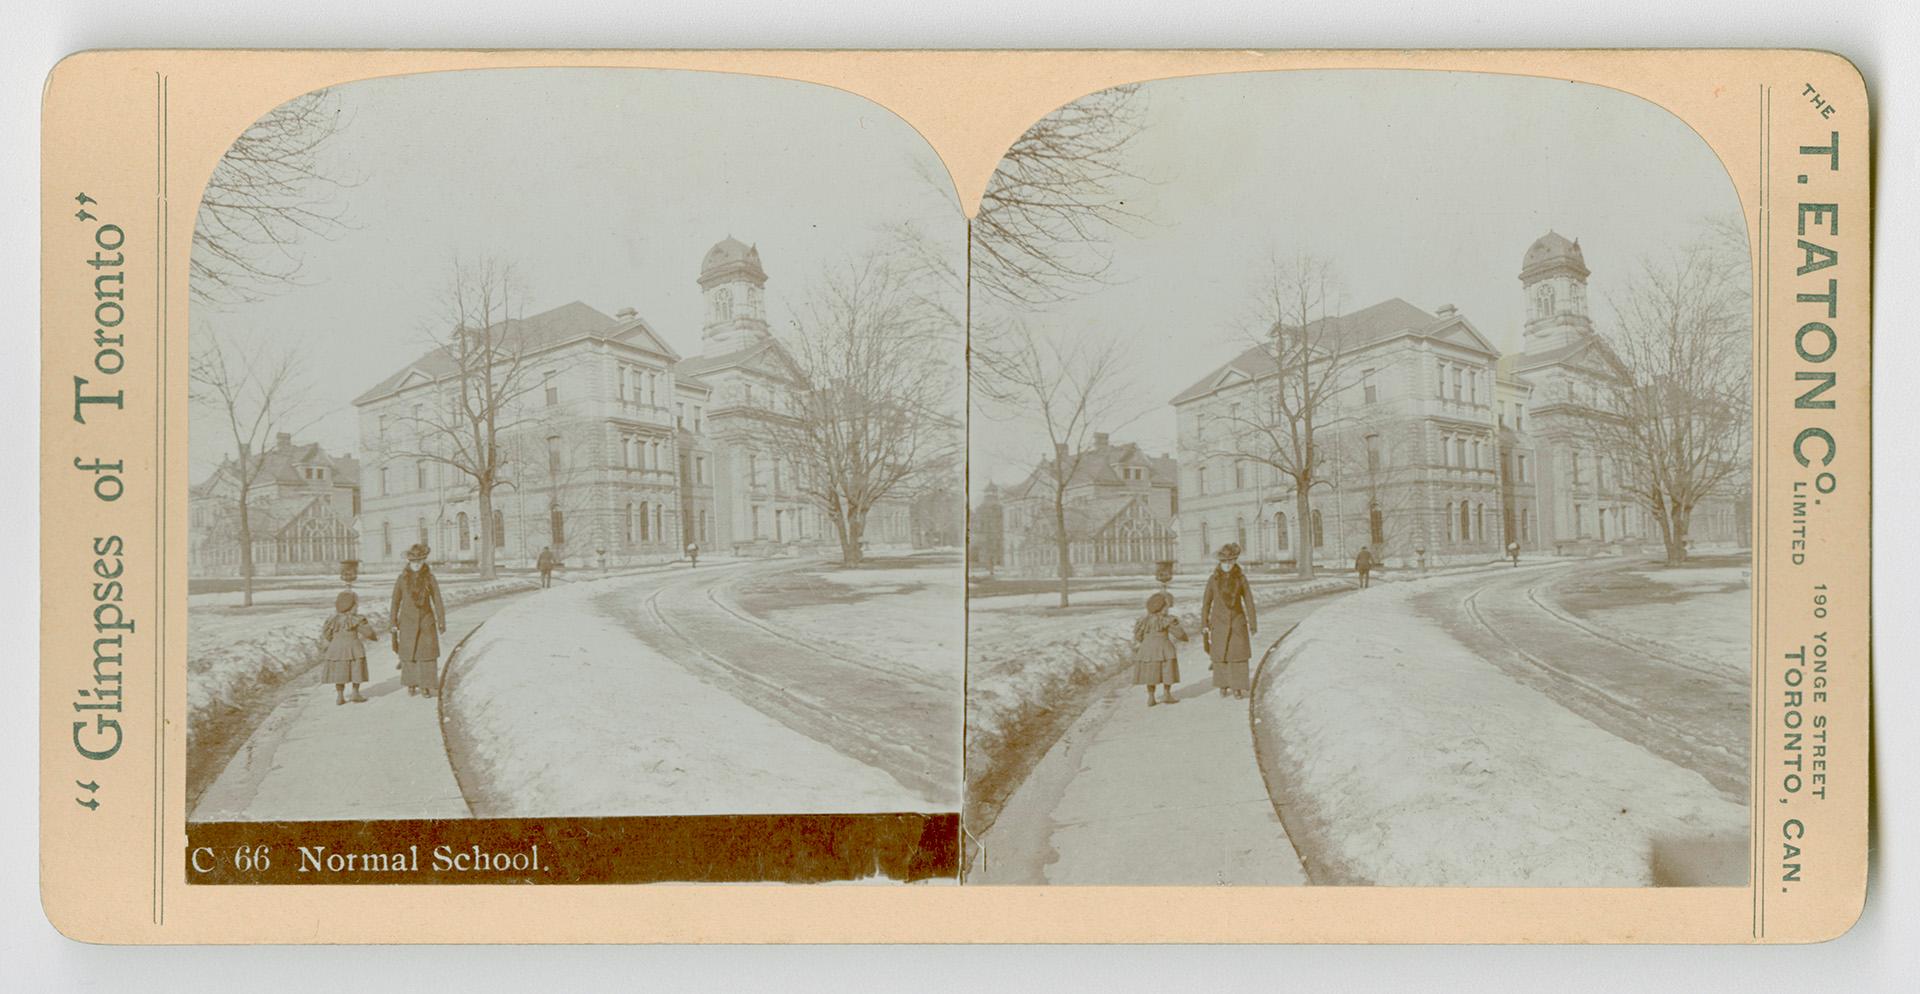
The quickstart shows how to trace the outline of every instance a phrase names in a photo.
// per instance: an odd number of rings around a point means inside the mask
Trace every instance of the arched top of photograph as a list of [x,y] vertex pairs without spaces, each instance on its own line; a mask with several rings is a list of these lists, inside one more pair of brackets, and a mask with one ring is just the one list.
[[[213,172],[196,224],[190,338],[190,807],[197,819],[951,811],[958,806],[964,519],[965,223],[947,170],[917,130],[871,101],[831,87],[749,75],[633,69],[500,69],[405,75],[344,84],[284,103],[247,128]],[[337,613],[339,666],[269,723],[275,688],[299,675],[311,633]],[[536,774],[580,750],[617,757],[606,776]],[[300,759],[281,748],[271,772],[248,765],[261,738],[323,743]],[[339,585],[357,583],[367,624],[330,609]],[[552,693],[610,702],[583,721],[548,703]],[[340,791],[314,786],[331,767],[365,774]],[[838,686],[846,700],[789,695],[799,685]],[[364,736],[338,734],[342,714],[377,728]],[[753,871],[777,880],[804,872],[775,862]]]

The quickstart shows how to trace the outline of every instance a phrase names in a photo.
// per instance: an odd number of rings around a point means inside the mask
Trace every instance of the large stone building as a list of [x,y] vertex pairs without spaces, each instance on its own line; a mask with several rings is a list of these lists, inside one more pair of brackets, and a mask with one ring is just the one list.
[[[1496,556],[1511,540],[1525,549],[1563,553],[1656,543],[1648,516],[1622,487],[1617,468],[1580,428],[1606,383],[1624,372],[1587,312],[1587,268],[1578,244],[1550,231],[1526,250],[1519,277],[1528,307],[1520,354],[1505,357],[1476,326],[1450,305],[1430,313],[1396,298],[1317,324],[1307,333],[1339,341],[1342,387],[1319,418],[1320,469],[1301,522],[1293,483],[1261,460],[1253,438],[1236,437],[1256,412],[1271,409],[1275,368],[1269,348],[1251,347],[1174,397],[1181,469],[1180,560],[1205,562],[1223,542],[1238,541],[1252,563],[1293,563],[1306,542],[1319,562],[1349,562],[1362,546],[1393,562]],[[1694,536],[1701,542],[1734,542],[1745,537],[1737,494],[1707,502],[1696,514]]]
[[1042,461],[1022,482],[991,494],[999,547],[986,554],[1000,557],[994,563],[1022,573],[1049,574],[1058,571],[1058,553],[1055,499],[1057,465],[1066,467],[1065,505],[1072,569],[1077,574],[1151,572],[1156,561],[1175,558],[1173,518],[1178,511],[1176,466],[1170,455],[1151,455],[1133,443],[1113,443],[1107,433],[1095,433],[1092,445],[1075,455],[1062,446],[1053,459]]
[[240,483],[245,475],[251,477],[247,501],[248,530],[252,538],[254,576],[338,573],[342,561],[358,556],[354,520],[360,512],[359,463],[351,456],[329,454],[316,443],[296,443],[289,433],[280,433],[272,447],[251,460],[252,473],[241,473],[242,464],[231,456],[189,491],[189,576],[238,576],[241,571]]
[[[618,564],[676,558],[690,541],[709,552],[755,556],[836,546],[833,525],[800,488],[800,468],[778,442],[777,426],[790,416],[789,394],[799,373],[768,327],[765,304],[766,276],[757,249],[728,237],[707,251],[697,276],[705,302],[700,355],[682,356],[632,308],[609,316],[579,301],[499,325],[497,334],[536,376],[516,399],[505,446],[511,459],[505,481],[493,491],[494,540],[500,559],[527,562],[549,545],[569,562]],[[428,541],[440,559],[474,561],[481,532],[477,496],[470,476],[419,454],[424,444],[412,429],[451,393],[456,364],[440,349],[399,370],[355,400],[370,477],[361,532],[365,560],[394,563],[414,541]],[[910,544],[913,532],[908,501],[891,499],[872,509],[866,533],[874,546]]]

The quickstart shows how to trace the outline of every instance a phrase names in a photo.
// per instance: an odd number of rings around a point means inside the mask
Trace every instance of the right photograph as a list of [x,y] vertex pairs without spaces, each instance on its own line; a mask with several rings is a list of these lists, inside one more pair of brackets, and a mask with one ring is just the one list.
[[1723,164],[1685,123],[1652,102],[1601,87],[1536,77],[1332,69],[1168,79],[1093,93],[1042,118],[1008,150],[974,217],[969,258],[970,394],[964,880],[989,885],[1745,886],[1751,870],[1753,357],[1750,254],[1743,208]]

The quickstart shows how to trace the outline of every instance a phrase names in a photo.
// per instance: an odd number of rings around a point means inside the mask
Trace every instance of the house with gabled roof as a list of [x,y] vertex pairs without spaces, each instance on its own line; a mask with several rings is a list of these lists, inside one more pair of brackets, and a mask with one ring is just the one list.
[[1178,508],[1177,467],[1172,456],[1148,454],[1138,443],[1114,443],[1108,433],[1096,432],[1090,445],[1075,453],[1062,444],[1052,458],[1042,460],[1020,482],[992,493],[999,522],[1000,562],[1017,572],[1047,575],[1058,572],[1056,494],[1063,490],[1070,559],[1075,574],[1152,573],[1155,562],[1173,558],[1176,538],[1173,523]]
[[358,461],[351,456],[330,453],[317,443],[296,443],[290,433],[279,433],[272,447],[250,458],[251,473],[242,474],[243,464],[230,455],[207,478],[189,487],[189,577],[238,576],[241,568],[240,485],[243,474],[252,478],[247,497],[247,530],[252,536],[254,575],[334,574],[339,571],[343,560],[357,558],[356,518],[360,512],[360,477]]

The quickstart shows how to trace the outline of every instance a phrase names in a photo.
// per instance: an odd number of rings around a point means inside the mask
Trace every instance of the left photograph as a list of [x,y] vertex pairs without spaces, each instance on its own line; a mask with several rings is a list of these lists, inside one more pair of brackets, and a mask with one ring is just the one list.
[[[246,130],[214,168],[194,224],[191,287],[187,820],[194,823],[692,817],[731,826],[722,850],[754,845],[727,816],[947,815],[960,808],[964,615],[965,222],[943,165],[914,129],[871,102],[825,87],[738,75],[644,70],[495,70],[388,77],[310,93],[275,108]],[[788,849],[753,858],[756,879],[852,875],[785,867]],[[958,825],[953,817],[904,822],[915,846]],[[885,857],[853,855],[848,864],[891,877]]]

